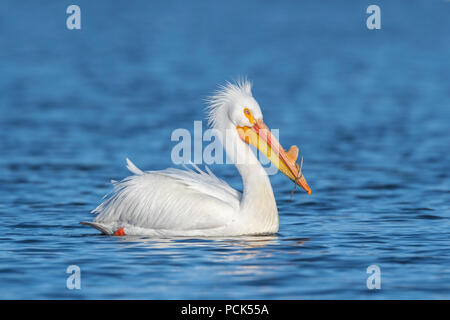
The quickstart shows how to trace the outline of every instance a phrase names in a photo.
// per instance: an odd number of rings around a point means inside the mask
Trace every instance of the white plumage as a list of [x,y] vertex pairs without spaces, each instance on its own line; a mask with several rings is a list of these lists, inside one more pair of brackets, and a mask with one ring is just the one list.
[[[247,81],[241,81],[236,84],[226,83],[209,101],[209,124],[222,133],[222,143],[230,159],[235,163],[243,182],[243,193],[238,192],[216,176],[205,166],[206,173],[191,163],[194,170],[186,168],[184,170],[171,168],[159,171],[141,171],[127,158],[127,168],[134,174],[118,182],[113,182],[114,189],[98,207],[91,212],[98,214],[93,222],[82,222],[110,235],[121,229],[125,235],[174,236],[224,236],[277,233],[279,224],[277,208],[269,178],[247,143],[240,138],[237,128],[255,128],[256,119],[262,123],[262,115],[259,105],[251,95],[251,84]],[[250,112],[252,117],[247,116]]]

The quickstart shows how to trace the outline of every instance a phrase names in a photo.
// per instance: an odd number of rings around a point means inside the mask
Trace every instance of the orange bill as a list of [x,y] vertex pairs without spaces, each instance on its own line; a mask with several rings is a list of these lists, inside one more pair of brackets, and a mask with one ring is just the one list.
[[242,140],[254,146],[268,158],[271,162],[275,164],[280,171],[302,188],[310,195],[311,194],[311,190],[303,175],[299,166],[296,162],[298,155],[298,147],[293,146],[286,152],[261,119],[257,119],[252,127],[237,127],[238,132]]

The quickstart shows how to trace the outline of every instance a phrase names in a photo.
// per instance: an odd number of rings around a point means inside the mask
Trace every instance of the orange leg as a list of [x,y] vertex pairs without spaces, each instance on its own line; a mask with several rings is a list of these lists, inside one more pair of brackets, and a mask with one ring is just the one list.
[[125,236],[124,228],[123,227],[121,228],[116,231],[115,231],[114,235],[117,236]]

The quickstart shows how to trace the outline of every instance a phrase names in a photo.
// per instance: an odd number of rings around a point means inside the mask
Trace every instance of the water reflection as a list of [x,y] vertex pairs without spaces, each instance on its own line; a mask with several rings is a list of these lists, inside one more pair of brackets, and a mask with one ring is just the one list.
[[302,247],[311,239],[305,238],[297,238],[283,239],[276,235],[268,235],[266,236],[212,237],[201,238],[179,237],[160,239],[134,236],[114,237],[105,237],[109,241],[116,242],[121,245],[124,250],[145,249],[135,253],[140,256],[154,257],[159,256],[166,256],[170,261],[166,262],[171,265],[181,264],[186,265],[190,264],[201,265],[201,260],[209,265],[220,266],[217,275],[245,276],[247,280],[257,280],[255,277],[274,272],[280,268],[280,261],[286,262],[285,255],[300,254]]
[[266,236],[249,236],[227,237],[198,237],[200,238],[184,237],[158,238],[153,238],[137,236],[131,236],[115,237],[112,238],[122,244],[127,243],[129,247],[138,246],[145,247],[153,249],[158,248],[167,249],[171,248],[194,247],[212,247],[210,246],[218,247],[235,248],[239,247],[254,248],[279,245],[281,241],[277,235],[268,235]]

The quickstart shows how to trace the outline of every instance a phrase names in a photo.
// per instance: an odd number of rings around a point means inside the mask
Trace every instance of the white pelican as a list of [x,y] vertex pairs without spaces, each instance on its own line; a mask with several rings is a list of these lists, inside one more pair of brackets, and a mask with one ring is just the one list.
[[193,165],[196,171],[170,168],[159,171],[141,171],[127,158],[127,168],[134,174],[118,182],[113,182],[114,188],[105,201],[91,212],[98,214],[93,222],[80,222],[91,226],[108,235],[143,235],[163,237],[168,236],[216,236],[261,235],[277,233],[279,226],[278,212],[269,177],[248,144],[256,146],[276,167],[310,195],[311,191],[297,163],[298,148],[294,145],[286,153],[264,123],[262,113],[259,105],[252,95],[250,81],[239,81],[234,84],[228,83],[220,88],[209,100],[209,124],[221,134],[221,141],[229,158],[233,161],[242,177],[243,193],[239,192],[217,177],[207,168],[205,173]]

